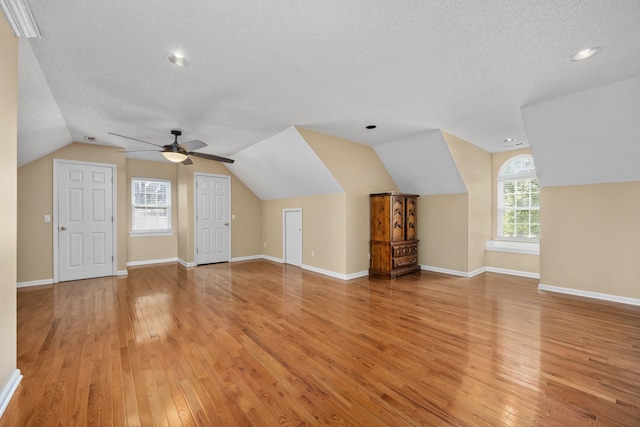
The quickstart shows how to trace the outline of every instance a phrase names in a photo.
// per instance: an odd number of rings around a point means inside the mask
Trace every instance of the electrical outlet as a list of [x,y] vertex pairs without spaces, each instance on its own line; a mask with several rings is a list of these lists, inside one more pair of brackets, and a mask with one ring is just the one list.
[[315,253],[313,249],[311,252],[311,256],[314,257],[315,255]]
[[265,241],[264,243],[264,248],[268,247],[267,246],[267,244]]

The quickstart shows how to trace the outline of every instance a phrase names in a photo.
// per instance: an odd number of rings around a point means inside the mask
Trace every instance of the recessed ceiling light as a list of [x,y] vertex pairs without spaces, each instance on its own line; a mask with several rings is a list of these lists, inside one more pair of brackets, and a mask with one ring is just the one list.
[[368,125],[367,124],[366,129],[374,129],[378,126],[374,125]]
[[505,142],[514,142],[515,140],[515,138],[508,138],[503,141]]
[[172,53],[167,56],[167,57],[169,61],[177,66],[185,67],[189,65],[189,60],[184,56],[180,54]]
[[580,61],[588,58],[596,54],[600,49],[600,47],[591,47],[593,48],[586,49],[579,52],[570,57],[571,61]]

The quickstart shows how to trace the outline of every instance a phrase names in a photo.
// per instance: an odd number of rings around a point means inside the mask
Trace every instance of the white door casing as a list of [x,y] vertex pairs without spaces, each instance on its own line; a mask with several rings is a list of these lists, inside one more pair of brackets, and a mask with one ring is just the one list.
[[93,277],[110,276],[116,274],[115,250],[116,246],[115,217],[115,165],[69,161],[54,159],[54,282],[84,279]]
[[230,216],[230,177],[222,175],[195,174],[195,234],[195,265],[230,261],[230,239],[231,233]]
[[283,258],[285,263],[288,264],[298,266],[302,266],[302,209],[283,209],[283,247],[284,251]]

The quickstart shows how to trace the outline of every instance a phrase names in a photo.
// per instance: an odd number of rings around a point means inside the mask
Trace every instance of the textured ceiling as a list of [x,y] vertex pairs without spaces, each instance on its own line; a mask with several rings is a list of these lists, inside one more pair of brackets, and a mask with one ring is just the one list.
[[633,181],[640,181],[640,169],[638,165],[640,157],[640,76],[577,93],[523,107],[522,112],[526,125],[527,133],[531,139],[531,146],[536,165],[537,174],[542,186],[556,186]]
[[325,194],[331,194],[344,193],[343,189],[324,164],[310,147],[294,126],[249,147],[233,156],[235,163],[226,165],[248,188],[262,200],[280,199]]
[[19,39],[19,67],[18,90],[19,95],[18,114],[19,119],[18,136],[18,164],[23,165],[51,152],[63,147],[71,142],[72,138],[64,119],[52,94],[39,66],[27,39]]
[[402,192],[423,195],[467,193],[467,190],[441,131],[436,130],[395,141],[374,146],[376,152],[397,185]]
[[[107,135],[111,131],[157,143],[171,142],[170,128],[183,129],[184,140],[200,139],[210,143],[204,152],[229,156],[295,125],[375,146],[441,128],[491,152],[508,149],[502,140],[511,137],[527,142],[519,107],[635,76],[640,72],[640,2],[636,0],[495,1],[336,1],[308,2],[296,0],[155,2],[143,1],[102,2],[29,0],[43,38],[29,40],[37,61],[20,59],[19,165],[71,142],[94,136],[99,144],[145,149],[143,144]],[[568,56],[588,46],[602,46],[601,52],[587,61],[572,63]],[[192,61],[188,68],[177,68],[166,60],[168,52],[180,50]],[[43,140],[46,125],[56,129]],[[363,129],[368,124],[379,125],[373,132]],[[31,54],[21,43],[20,56]],[[60,128],[63,121],[71,137]]]

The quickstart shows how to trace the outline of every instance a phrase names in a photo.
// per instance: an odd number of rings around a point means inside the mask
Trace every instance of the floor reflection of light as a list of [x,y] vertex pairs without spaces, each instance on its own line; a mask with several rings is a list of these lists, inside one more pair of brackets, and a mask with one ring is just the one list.
[[139,344],[158,339],[162,337],[166,337],[170,330],[170,325],[172,321],[172,312],[171,308],[172,302],[172,296],[167,292],[147,295],[137,296],[132,300],[135,307],[135,312],[138,323],[134,322],[133,327],[135,334],[136,343]]

